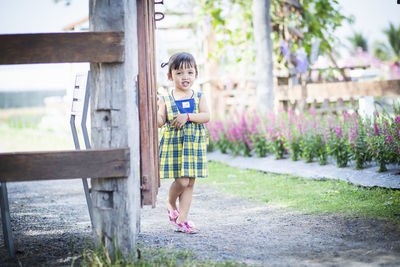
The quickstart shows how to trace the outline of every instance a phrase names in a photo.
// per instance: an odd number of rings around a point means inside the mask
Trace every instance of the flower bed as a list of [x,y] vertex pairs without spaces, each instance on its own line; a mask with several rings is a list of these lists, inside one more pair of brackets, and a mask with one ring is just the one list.
[[288,156],[295,161],[303,158],[306,162],[318,161],[322,165],[327,164],[329,158],[333,159],[338,167],[347,167],[350,161],[354,161],[356,169],[364,168],[367,163],[375,161],[379,168],[379,172],[387,171],[387,164],[400,164],[400,106],[395,106],[393,115],[388,116],[376,112],[372,119],[363,119],[356,113],[351,114],[346,111],[339,115],[331,114],[318,114],[312,109],[303,113],[297,113],[291,110],[287,111],[281,111],[277,114],[271,112],[267,114],[260,114],[255,111],[245,111],[231,115],[223,120],[216,120],[207,124],[209,139],[208,152],[218,148],[222,153],[229,153],[235,155],[264,157],[272,153],[278,159]]

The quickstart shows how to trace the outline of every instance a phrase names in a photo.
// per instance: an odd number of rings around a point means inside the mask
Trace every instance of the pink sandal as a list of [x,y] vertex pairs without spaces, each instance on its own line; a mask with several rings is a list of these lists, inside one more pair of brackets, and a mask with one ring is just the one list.
[[170,223],[171,221],[174,225],[175,223],[175,222],[179,215],[179,210],[175,210],[171,211],[168,209],[167,209],[169,217]]
[[195,226],[192,222],[188,221],[187,222],[177,223],[175,220],[176,230],[178,232],[182,232],[188,234],[193,234],[197,233]]

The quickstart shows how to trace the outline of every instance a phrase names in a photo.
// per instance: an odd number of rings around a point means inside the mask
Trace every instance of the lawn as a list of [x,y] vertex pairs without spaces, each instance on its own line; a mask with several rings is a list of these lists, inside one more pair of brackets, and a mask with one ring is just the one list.
[[42,151],[63,150],[70,150],[75,148],[70,128],[69,127],[69,118],[62,115],[56,115],[46,116],[46,112],[44,108],[28,108],[24,109],[4,110],[0,110],[0,152]]
[[272,206],[293,209],[308,214],[330,214],[334,213],[352,217],[364,217],[388,219],[400,224],[400,191],[375,187],[371,188],[358,186],[339,180],[316,180],[288,175],[262,172],[253,170],[230,167],[223,163],[210,161],[209,164],[209,171],[210,177],[199,182],[209,185],[234,196],[265,203]]

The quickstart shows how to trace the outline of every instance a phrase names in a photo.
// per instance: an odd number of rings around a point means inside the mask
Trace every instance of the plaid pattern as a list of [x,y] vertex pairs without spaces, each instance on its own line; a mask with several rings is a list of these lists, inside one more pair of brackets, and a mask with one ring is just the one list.
[[[160,178],[170,178],[191,177],[198,178],[207,177],[208,175],[206,156],[206,143],[207,139],[204,125],[201,123],[188,122],[180,129],[176,129],[171,126],[174,117],[180,113],[178,108],[176,105],[172,96],[168,95],[162,97],[166,105],[167,111],[167,121],[163,128],[160,143]],[[195,106],[193,113],[199,113],[199,103],[201,95],[201,91],[194,94]]]

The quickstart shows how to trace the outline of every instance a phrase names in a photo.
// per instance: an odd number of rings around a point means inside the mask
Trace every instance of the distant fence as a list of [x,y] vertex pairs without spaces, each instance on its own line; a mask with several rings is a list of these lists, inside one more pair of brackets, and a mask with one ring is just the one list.
[[0,109],[13,108],[31,107],[44,106],[45,102],[44,103],[45,98],[55,96],[62,97],[66,95],[66,89],[55,89],[53,90],[29,90],[7,91],[0,91]]
[[[348,102],[352,106],[357,106],[356,100],[361,97],[366,96],[400,96],[400,80],[388,80],[384,81],[341,82],[325,83],[312,83],[304,85],[289,86],[285,85],[275,85],[274,90],[275,104],[283,108],[294,107],[306,108],[312,105],[318,105],[320,108],[333,109],[335,105],[343,106],[344,102]],[[254,107],[256,99],[255,81],[233,81],[227,84],[223,84],[218,82],[208,82],[211,87],[211,103],[212,109],[215,114],[222,115],[234,109]],[[202,87],[205,87],[203,82]]]

